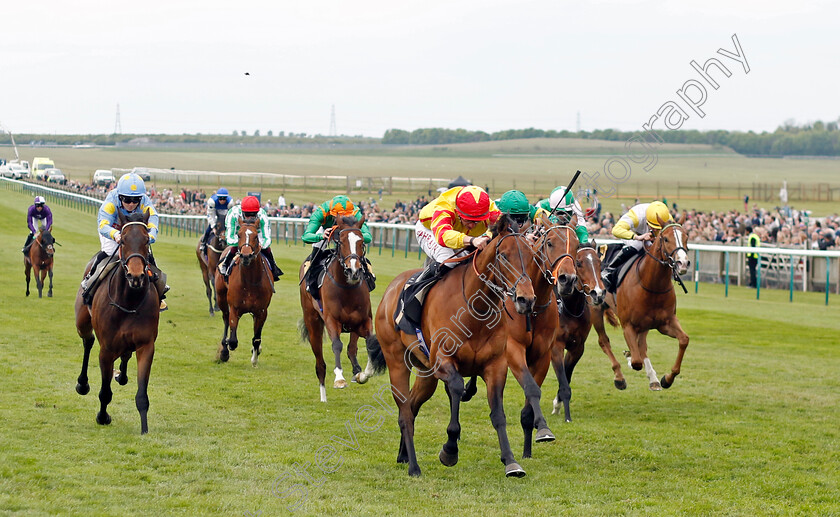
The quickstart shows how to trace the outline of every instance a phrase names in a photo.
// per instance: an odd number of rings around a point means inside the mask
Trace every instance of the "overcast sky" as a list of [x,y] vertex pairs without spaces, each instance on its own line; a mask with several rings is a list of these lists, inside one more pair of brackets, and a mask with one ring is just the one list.
[[[468,0],[314,0],[257,2],[150,0],[140,2],[39,0],[4,4],[0,34],[0,123],[14,133],[112,133],[119,103],[122,133],[230,133],[234,130],[329,134],[332,104],[339,134],[381,136],[387,128],[447,127],[489,131],[529,127],[576,130],[578,112],[582,130],[605,128],[637,130],[668,100],[681,101],[676,92],[687,80],[700,78],[689,63],[716,57],[732,72],[728,78],[712,70],[720,89],[708,88],[703,118],[689,110],[683,129],[772,130],[784,121],[836,120],[840,115],[840,13],[837,1],[747,0],[662,1]],[[716,52],[721,48],[735,52],[732,35],[736,33],[751,71]]]

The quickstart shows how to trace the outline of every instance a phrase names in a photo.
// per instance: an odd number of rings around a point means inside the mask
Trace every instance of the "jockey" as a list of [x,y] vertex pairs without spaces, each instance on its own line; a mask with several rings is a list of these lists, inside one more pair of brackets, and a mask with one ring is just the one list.
[[[312,244],[313,250],[304,262],[304,278],[306,282],[307,289],[314,298],[318,299],[319,295],[316,283],[324,260],[328,255],[319,253],[323,249],[327,248],[329,244],[329,239],[338,217],[354,217],[357,221],[362,219],[363,214],[346,195],[337,195],[314,209],[301,239],[304,243]],[[361,231],[365,245],[372,241],[372,236],[366,223],[362,224]],[[375,282],[375,277],[366,263],[365,268]]]
[[224,221],[231,204],[231,199],[226,188],[219,188],[217,192],[206,201],[206,211],[208,226],[201,241],[200,248],[201,254],[205,253],[207,244],[210,239],[210,235],[219,217]]
[[544,209],[557,215],[559,220],[565,220],[575,224],[575,229],[578,239],[581,244],[585,244],[589,242],[589,235],[584,216],[583,210],[571,191],[566,192],[566,186],[558,186],[552,192],[549,198],[541,200],[538,204],[539,207]]
[[[255,196],[246,196],[239,205],[232,208],[226,214],[226,237],[227,245],[235,248],[238,244],[238,236],[240,218],[259,218],[259,231],[258,236],[261,252],[268,260],[272,273],[273,281],[277,282],[283,273],[277,265],[271,250],[270,223],[266,211],[260,207],[260,201]],[[224,256],[218,267],[225,279],[229,276],[236,253],[232,250]]]
[[25,255],[27,253],[36,233],[42,228],[47,230],[51,230],[52,222],[52,215],[51,211],[47,205],[44,197],[40,196],[36,196],[33,205],[29,207],[27,217],[27,222],[30,232],[27,238],[24,246],[22,250]]
[[482,188],[476,186],[452,187],[422,208],[415,229],[416,238],[421,248],[431,260],[415,284],[441,275],[456,264],[447,264],[448,268],[444,269],[439,266],[446,260],[463,253],[466,246],[470,246],[480,250],[486,247],[490,239],[486,234],[489,224],[495,223],[501,213],[489,196]]
[[[124,215],[147,212],[149,216],[148,225],[150,244],[155,242],[158,231],[159,217],[150,198],[148,197],[144,182],[136,173],[127,173],[120,178],[115,189],[110,191],[100,207],[98,214],[98,224],[101,249],[95,256],[88,274],[83,280],[81,284],[83,291],[83,300],[86,305],[90,305],[93,295],[92,288],[96,285],[103,268],[109,261],[103,259],[112,256],[119,249],[120,233],[118,210]],[[164,299],[169,287],[166,283],[166,277],[156,265],[150,245],[149,252],[149,266],[154,276],[152,280],[157,288],[161,302],[160,307],[161,311],[167,310],[167,305]]]
[[667,206],[658,200],[650,203],[644,203],[636,205],[620,218],[613,228],[612,234],[616,237],[625,241],[624,246],[612,259],[609,264],[602,272],[602,278],[608,290],[613,293],[616,287],[615,283],[617,272],[621,265],[629,259],[644,249],[644,242],[652,241],[656,233],[673,220]]
[[497,208],[503,213],[507,214],[521,227],[527,222],[536,222],[541,215],[549,216],[549,212],[540,207],[538,207],[529,203],[525,194],[517,190],[511,190],[504,193],[496,203]]

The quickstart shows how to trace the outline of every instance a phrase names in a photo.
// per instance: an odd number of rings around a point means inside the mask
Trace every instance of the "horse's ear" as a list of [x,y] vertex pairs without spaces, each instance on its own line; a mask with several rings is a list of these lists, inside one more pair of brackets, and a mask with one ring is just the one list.
[[126,223],[126,219],[122,211],[118,207],[117,209],[118,219],[118,223],[122,226]]
[[657,213],[656,215],[657,221],[660,227],[660,229],[664,227],[667,223],[661,219],[661,218]]
[[241,226],[243,224],[244,220],[242,216],[239,216],[238,219],[238,224]]
[[511,221],[507,213],[502,213],[495,223],[491,228],[491,233],[495,236],[505,233],[510,233],[510,227]]
[[365,216],[364,212],[359,212],[361,213],[361,217],[356,223],[354,226],[357,228],[361,229],[365,222]]
[[144,211],[143,214],[143,220],[144,224],[148,225],[148,223],[150,216],[150,212],[148,211]]
[[677,222],[678,222],[678,224],[682,225],[685,223],[687,216],[687,212],[684,210],[683,210]]
[[539,216],[539,220],[541,224],[545,227],[550,227],[552,224],[550,220],[545,214],[546,213],[540,213]]

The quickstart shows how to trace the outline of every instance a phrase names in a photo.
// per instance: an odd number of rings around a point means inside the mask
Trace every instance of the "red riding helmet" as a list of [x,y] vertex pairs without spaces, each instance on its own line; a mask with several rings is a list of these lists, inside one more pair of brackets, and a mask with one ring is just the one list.
[[456,197],[456,211],[461,218],[472,221],[483,221],[489,219],[490,200],[489,196],[482,188],[475,186],[466,186],[461,188]]
[[260,203],[255,196],[247,196],[242,200],[241,204],[241,208],[242,212],[258,212],[260,209]]

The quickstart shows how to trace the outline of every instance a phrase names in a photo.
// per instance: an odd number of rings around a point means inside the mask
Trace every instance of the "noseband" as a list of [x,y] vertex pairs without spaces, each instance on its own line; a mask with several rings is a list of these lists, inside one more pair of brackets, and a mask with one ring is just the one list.
[[[364,269],[364,257],[366,250],[363,237],[360,230],[356,228],[346,228],[338,231],[337,236],[334,240],[336,244],[335,249],[335,256],[337,257],[346,277],[352,274],[352,268],[346,264],[348,260],[355,259],[359,261],[359,268]],[[341,236],[346,232],[357,232],[361,238],[362,246],[362,254],[360,255],[354,252],[347,255],[342,254],[341,247]]]

